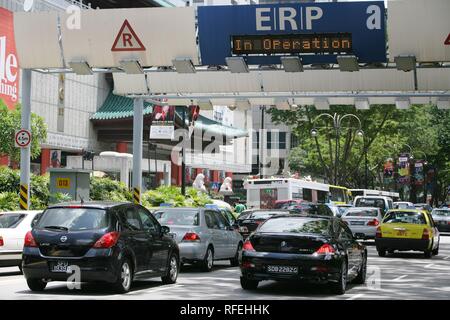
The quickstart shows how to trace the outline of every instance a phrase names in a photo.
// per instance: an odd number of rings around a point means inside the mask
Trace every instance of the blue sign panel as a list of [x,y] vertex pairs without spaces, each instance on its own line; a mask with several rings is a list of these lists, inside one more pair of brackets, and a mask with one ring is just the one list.
[[258,5],[217,6],[203,6],[198,8],[199,40],[202,65],[225,65],[225,58],[232,56],[244,56],[248,64],[280,64],[280,56],[296,55],[301,57],[303,64],[328,63],[336,63],[336,57],[342,55],[355,55],[361,63],[386,62],[385,10],[383,1],[368,1],[370,2],[325,3],[297,3]]

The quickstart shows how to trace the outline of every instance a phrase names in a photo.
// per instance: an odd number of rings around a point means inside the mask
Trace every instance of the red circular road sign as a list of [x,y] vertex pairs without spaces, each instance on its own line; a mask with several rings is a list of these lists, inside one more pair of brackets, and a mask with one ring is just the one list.
[[29,146],[31,142],[31,134],[28,130],[22,129],[20,130],[18,130],[15,135],[15,143],[17,147],[25,148]]

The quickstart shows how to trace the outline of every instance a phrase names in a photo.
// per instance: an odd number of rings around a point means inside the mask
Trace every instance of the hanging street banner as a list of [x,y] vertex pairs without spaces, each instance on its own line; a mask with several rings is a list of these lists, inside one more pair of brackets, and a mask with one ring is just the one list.
[[163,105],[165,106],[154,106],[152,114],[152,122],[150,128],[150,139],[166,139],[173,140],[175,131],[174,125],[175,117],[175,106]]
[[394,177],[394,165],[393,161],[390,160],[392,159],[387,159],[384,165],[384,180],[386,184],[391,183]]
[[400,154],[398,161],[398,183],[401,184],[409,184],[410,182],[410,165],[409,161],[410,155],[408,154]]
[[342,55],[355,55],[361,63],[386,62],[385,10],[384,1],[367,1],[369,2],[337,3],[293,3],[235,6],[203,6],[198,8],[199,40],[202,65],[225,65],[225,57],[238,56],[244,57],[248,64],[280,64],[280,56],[292,55],[300,56],[303,64],[322,63],[337,63],[336,57]]
[[422,186],[424,183],[424,162],[425,161],[419,160],[415,162],[414,167],[413,176],[415,185],[418,186]]
[[19,71],[14,34],[13,13],[3,8],[0,8],[0,97],[9,109],[13,109],[18,102],[19,88]]

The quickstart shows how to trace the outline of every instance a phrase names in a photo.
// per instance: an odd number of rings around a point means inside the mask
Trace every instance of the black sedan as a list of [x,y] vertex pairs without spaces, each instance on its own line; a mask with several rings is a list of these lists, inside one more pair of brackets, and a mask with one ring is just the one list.
[[242,213],[237,219],[235,224],[239,232],[244,239],[249,236],[252,232],[256,230],[259,225],[272,216],[289,214],[289,210],[282,210],[272,209],[274,210],[266,209],[262,209],[260,210],[249,210]]
[[49,281],[66,281],[69,277],[76,278],[75,272],[79,270],[80,282],[95,282],[99,281],[110,283],[117,292],[122,293],[129,291],[132,280],[161,277],[164,284],[176,283],[180,263],[178,246],[169,234],[169,227],[161,226],[148,210],[141,206],[128,203],[91,202],[51,206],[46,209],[33,228],[25,237],[22,266],[29,288],[34,291],[43,291]]
[[313,215],[291,215],[273,217],[265,221],[244,243],[240,266],[241,270],[241,285],[243,289],[248,290],[256,289],[260,281],[267,280],[282,280],[291,281],[295,280],[329,284],[335,294],[345,294],[347,282],[352,281],[359,284],[363,284],[366,278],[367,256],[367,251],[365,247],[356,241],[349,228],[338,218]]

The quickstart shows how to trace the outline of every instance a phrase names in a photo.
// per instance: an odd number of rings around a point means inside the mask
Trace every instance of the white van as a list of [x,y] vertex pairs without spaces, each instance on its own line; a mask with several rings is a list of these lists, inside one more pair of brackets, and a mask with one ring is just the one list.
[[393,202],[392,198],[384,196],[356,196],[354,200],[354,207],[375,207],[380,208],[383,216],[385,215],[388,210],[393,209]]

